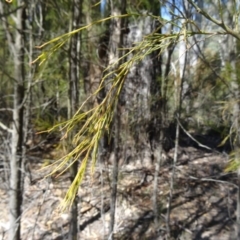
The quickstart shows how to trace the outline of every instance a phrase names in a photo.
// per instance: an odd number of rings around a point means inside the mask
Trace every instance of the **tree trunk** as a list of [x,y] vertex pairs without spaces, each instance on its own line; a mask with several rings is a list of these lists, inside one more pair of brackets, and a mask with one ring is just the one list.
[[[22,210],[21,210],[23,198],[23,192],[22,194],[24,179],[24,163],[25,155],[24,146],[26,138],[25,137],[26,132],[24,130],[25,113],[24,109],[25,85],[25,74],[24,59],[25,53],[24,51],[25,43],[24,39],[26,30],[25,26],[26,18],[26,3],[22,0],[16,0],[16,6],[17,10],[13,20],[15,24],[14,28],[16,29],[14,33],[10,32],[9,27],[10,24],[7,18],[3,17],[3,26],[8,42],[10,51],[13,55],[14,73],[14,88],[13,111],[13,119],[12,128],[11,145],[10,168],[10,178],[9,201],[9,219],[10,225],[8,239],[11,240],[17,240],[21,239],[21,234],[20,227]],[[4,7],[1,0],[0,7],[0,13],[4,16]]]
[[[118,102],[116,107],[114,111],[115,116],[113,120],[114,121],[113,125],[114,139],[113,144],[114,142],[114,158],[112,174],[111,193],[111,205],[109,235],[109,239],[113,239],[115,220],[115,215],[117,195],[118,173],[118,164],[120,156],[120,148],[121,143],[120,134],[120,127],[121,123],[120,114],[120,103]],[[123,54],[118,50],[124,46],[124,30],[126,27],[126,19],[120,18],[115,17],[111,22],[110,28],[109,51],[109,64],[110,66],[118,60]],[[126,13],[126,0],[120,1],[119,0],[114,2],[114,6],[111,4],[111,15],[116,16],[121,15]],[[109,85],[104,91],[109,91]],[[117,65],[119,66],[121,64],[121,60]]]
[[[81,45],[80,39],[81,35],[77,33],[71,37],[70,43],[69,56],[69,115],[69,120],[74,115],[78,108],[79,102],[79,91],[80,69],[79,70],[80,62],[80,43]],[[78,197],[76,196],[71,207],[71,214],[69,234],[68,240],[75,240],[79,239],[78,236]],[[80,28],[82,13],[82,0],[73,0],[72,5],[72,22],[71,31],[75,30]],[[73,181],[77,173],[78,169],[78,161],[75,161],[70,169],[71,181]],[[73,148],[71,142],[75,133],[73,131],[69,137],[69,148]]]

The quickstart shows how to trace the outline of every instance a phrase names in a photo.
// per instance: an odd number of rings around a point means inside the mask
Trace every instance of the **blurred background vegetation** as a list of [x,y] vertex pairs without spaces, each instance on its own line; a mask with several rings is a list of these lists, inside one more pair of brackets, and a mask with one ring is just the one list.
[[[234,1],[192,1],[124,0],[101,1],[89,0],[51,0],[47,1],[37,0],[27,1],[17,0],[10,3],[1,1],[0,8],[1,23],[0,28],[0,132],[12,148],[9,159],[15,154],[14,148],[15,130],[18,137],[18,155],[22,156],[25,162],[29,161],[28,154],[40,154],[45,166],[64,156],[70,161],[80,162],[86,158],[100,157],[107,160],[113,152],[116,159],[123,159],[126,163],[138,159],[150,165],[157,160],[154,153],[160,144],[166,152],[175,147],[177,138],[181,146],[192,146],[199,147],[199,142],[211,149],[229,153],[233,150],[233,163],[227,170],[234,170],[238,169],[239,127],[240,39],[238,35],[239,17],[239,5]],[[74,167],[71,181],[78,186],[80,181]],[[77,191],[76,187],[69,197],[74,197]],[[94,138],[98,145],[91,145]],[[18,73],[21,64],[21,80]],[[177,130],[181,122],[179,136]],[[125,17],[112,17],[125,14]],[[34,61],[41,55],[40,61]],[[81,111],[75,115],[81,105]],[[21,45],[17,44],[20,37]],[[55,131],[48,132],[49,128]],[[86,165],[79,167],[85,169]],[[92,148],[88,151],[90,144]]]

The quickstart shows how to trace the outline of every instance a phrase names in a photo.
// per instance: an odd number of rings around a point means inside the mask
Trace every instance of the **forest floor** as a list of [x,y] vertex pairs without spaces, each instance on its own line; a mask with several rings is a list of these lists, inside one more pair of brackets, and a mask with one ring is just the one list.
[[[173,239],[189,240],[214,239],[233,240],[236,217],[235,213],[236,209],[237,186],[236,174],[223,172],[229,159],[227,154],[214,151],[208,151],[190,146],[179,147],[175,179],[170,225]],[[114,239],[143,239],[156,240],[165,239],[166,233],[166,216],[169,194],[169,185],[172,168],[173,148],[167,154],[167,160],[161,167],[159,174],[159,191],[158,195],[160,216],[158,234],[154,230],[152,206],[152,199],[154,172],[154,163],[150,166],[145,166],[138,161],[120,166],[119,173],[118,193]],[[34,157],[31,166],[32,183],[26,176],[22,222],[22,240],[33,240],[68,239],[69,215],[68,211],[63,212],[59,211],[59,205],[63,199],[70,183],[68,174],[64,174],[58,177],[44,177],[49,172],[49,168],[40,171],[43,162]],[[98,163],[94,174],[87,173],[78,193],[79,201],[79,227],[80,231],[78,239],[90,240],[97,239],[106,239],[110,218],[110,183],[112,166]],[[4,171],[2,171],[0,181],[0,207],[1,211],[0,218],[0,239],[7,239],[6,231],[8,227],[8,206],[7,185],[5,181]]]

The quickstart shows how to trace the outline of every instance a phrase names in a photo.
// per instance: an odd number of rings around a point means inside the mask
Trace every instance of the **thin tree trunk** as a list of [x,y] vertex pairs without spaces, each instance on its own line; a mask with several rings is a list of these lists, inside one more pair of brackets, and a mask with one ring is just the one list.
[[155,168],[153,184],[153,197],[152,202],[153,200],[153,206],[154,220],[155,230],[157,230],[159,226],[159,214],[161,209],[159,209],[158,194],[158,177],[162,160],[163,146],[163,131],[160,131],[159,147],[155,149],[155,155],[154,153],[155,159]]
[[[166,61],[166,67],[164,73],[161,69],[159,75],[162,76],[161,86],[159,86],[160,90],[161,100],[157,105],[155,108],[159,111],[160,111],[159,115],[161,119],[158,119],[160,125],[159,128],[159,138],[157,142],[159,142],[158,146],[159,147],[155,149],[155,154],[154,154],[156,162],[155,163],[155,169],[153,185],[153,205],[154,219],[155,229],[157,233],[160,223],[159,224],[160,216],[159,218],[161,209],[159,209],[158,194],[158,181],[160,168],[164,157],[164,145],[165,133],[165,129],[167,125],[167,104],[166,106],[167,100],[167,92],[169,75],[171,68],[171,64],[172,56],[175,46],[174,44],[169,47],[168,51],[168,55]],[[173,31],[174,26],[172,23],[170,32],[171,31]],[[162,64],[162,59],[160,59],[160,64]],[[153,114],[155,114],[155,110],[154,108]]]
[[[21,237],[21,216],[22,210],[21,210],[23,198],[22,190],[23,188],[23,173],[22,175],[24,161],[25,158],[23,148],[25,138],[24,135],[24,102],[25,86],[24,49],[24,39],[26,15],[26,6],[24,0],[16,0],[16,6],[17,10],[14,19],[15,26],[13,27],[17,30],[13,33],[9,31],[9,23],[7,18],[3,17],[2,18],[3,27],[5,31],[8,41],[10,51],[13,55],[14,73],[15,82],[14,80],[13,107],[13,118],[11,142],[10,171],[10,178],[9,201],[9,218],[10,226],[8,236],[8,240],[19,240]],[[0,14],[4,17],[4,7],[2,1],[0,3]]]
[[181,112],[182,98],[182,89],[186,67],[187,59],[187,49],[185,44],[187,43],[183,42],[179,44],[184,44],[184,49],[181,49],[183,50],[179,52],[179,65],[180,63],[179,70],[179,74],[177,73],[175,74],[180,76],[176,76],[175,85],[175,97],[176,109],[175,113],[176,123],[176,131],[175,142],[174,157],[173,161],[172,170],[170,181],[170,189],[168,202],[168,206],[166,220],[167,232],[169,237],[171,237],[170,220],[171,207],[172,203],[174,188],[175,172],[175,168],[177,163],[178,155],[179,144],[180,130],[180,126],[179,121]]
[[[23,170],[25,155],[24,157],[25,152],[23,147],[25,138],[24,135],[24,115],[25,113],[24,108],[25,86],[24,50],[25,44],[24,40],[26,16],[26,5],[25,1],[21,0],[17,0],[16,5],[17,10],[13,21],[15,24],[14,28],[17,30],[13,33],[9,31],[9,23],[6,17],[2,17],[2,21],[4,30],[7,37],[10,51],[13,55],[14,73],[14,79],[15,77],[14,86],[13,113],[12,133],[11,140],[10,169],[10,178],[9,201],[9,219],[10,225],[8,237],[9,240],[17,240],[21,239],[21,230],[20,225],[21,219],[23,195],[22,193],[24,176],[23,174],[24,168]],[[3,16],[4,11],[4,7],[2,1],[0,3],[0,14]]]
[[[120,139],[120,114],[119,116],[120,106],[118,102],[115,110],[114,125],[113,123],[114,133],[114,158],[112,176],[111,202],[110,219],[109,235],[109,239],[113,239],[114,228],[115,222],[115,217],[116,205],[117,195],[118,173],[118,165],[121,140]],[[112,20],[111,27],[109,47],[110,51],[109,56],[110,56],[109,61],[109,66],[113,63],[123,55],[124,52],[120,53],[119,48],[123,48],[123,30],[126,26],[126,19],[122,18],[116,18]],[[126,13],[126,0],[121,1],[119,0],[113,5],[115,6],[111,5],[111,15],[116,16]],[[119,65],[121,64],[121,60],[118,64]]]
[[[78,109],[79,99],[79,78],[80,69],[79,71],[80,61],[80,34],[76,34],[72,36],[70,41],[69,58],[69,118],[71,118]],[[71,240],[75,240],[79,239],[78,236],[78,199],[76,195],[71,208],[71,214],[69,234],[68,239]],[[82,0],[73,0],[72,5],[72,23],[71,30],[74,30],[80,27],[82,11]],[[71,180],[72,182],[77,174],[78,168],[78,161],[75,161],[73,165],[72,165],[70,169]],[[74,131],[69,138],[69,147],[72,147],[70,143],[74,135]]]
[[[30,66],[28,72],[26,75],[27,77],[27,84],[26,82],[27,87],[25,97],[25,106],[24,125],[24,143],[27,143],[27,142],[29,138],[29,133],[31,117],[32,97],[32,89],[33,77],[35,69],[35,66]],[[34,46],[33,27],[32,22],[29,22],[29,26],[31,26],[26,33],[28,37],[28,49],[27,62],[30,63],[33,61],[33,50]],[[28,176],[30,181],[31,182],[32,182],[32,178],[31,174],[30,163],[26,158],[27,149],[26,144],[24,144],[23,147],[23,160],[22,167]],[[29,16],[32,18],[34,14],[34,8],[35,4],[31,3],[28,7]],[[24,192],[24,187],[23,190]]]
[[117,109],[116,110],[114,122],[115,123],[114,130],[114,154],[113,169],[112,174],[111,193],[111,203],[110,222],[109,235],[109,239],[113,239],[114,228],[115,220],[115,214],[116,206],[117,194],[118,174],[118,167],[119,153],[120,135],[119,136],[120,126],[119,128],[120,118]]

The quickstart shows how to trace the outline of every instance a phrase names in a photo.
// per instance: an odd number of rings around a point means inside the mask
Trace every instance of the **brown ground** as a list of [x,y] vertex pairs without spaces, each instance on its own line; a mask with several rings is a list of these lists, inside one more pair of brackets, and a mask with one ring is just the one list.
[[[191,147],[186,147],[179,150],[179,157],[176,169],[175,186],[172,205],[171,219],[172,239],[188,240],[215,239],[232,240],[234,235],[236,201],[236,175],[230,173],[226,174],[223,170],[227,162],[227,155],[215,152],[208,152]],[[161,217],[157,237],[153,230],[152,194],[154,170],[153,166],[149,167],[142,165],[140,161],[131,162],[126,166],[121,166],[119,176],[118,198],[116,212],[115,239],[165,239],[166,228],[165,217],[168,203],[169,189],[169,180],[171,169],[173,150],[168,153],[168,160],[161,168],[159,175],[159,212]],[[43,171],[39,171],[42,165],[41,160],[32,157],[32,170],[33,184],[29,184],[29,178],[26,179],[26,186],[24,196],[24,201],[22,221],[22,240],[34,240],[67,239],[69,214],[59,212],[58,207],[65,194],[70,182],[66,173],[58,178],[49,178],[42,179],[48,169]],[[79,192],[80,232],[79,239],[103,239],[107,233],[110,216],[110,194],[109,179],[111,175],[111,167],[98,164],[93,179],[88,173]],[[6,231],[8,227],[8,216],[7,209],[8,199],[6,191],[7,184],[2,168],[0,188],[0,239],[6,239]]]

